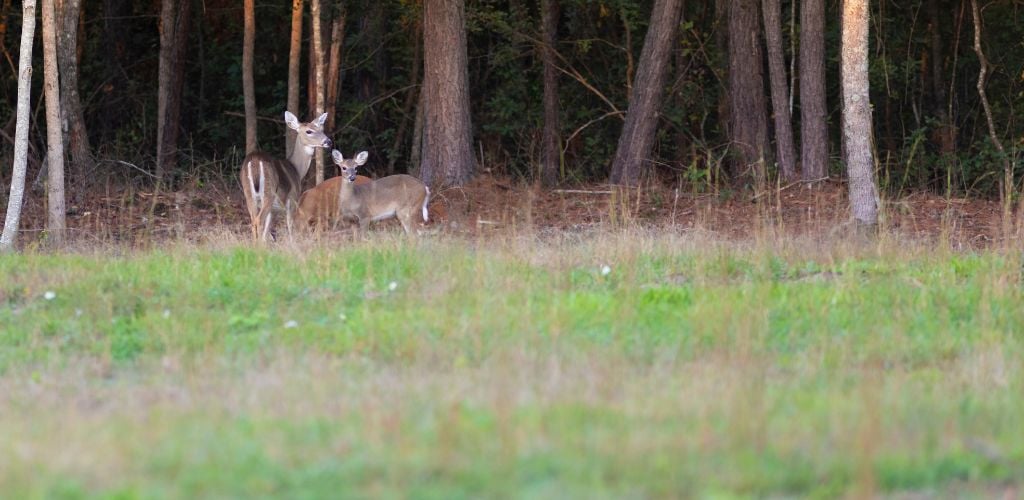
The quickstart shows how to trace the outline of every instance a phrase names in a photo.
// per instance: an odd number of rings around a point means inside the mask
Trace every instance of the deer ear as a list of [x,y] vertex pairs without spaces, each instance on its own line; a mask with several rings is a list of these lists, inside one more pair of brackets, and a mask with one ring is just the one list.
[[314,123],[318,128],[322,129],[327,119],[328,115],[329,114],[325,112],[317,118],[314,122]]
[[298,129],[300,125],[299,121],[296,116],[289,111],[285,111],[284,115],[285,121],[288,127],[292,129]]
[[333,161],[337,164],[341,164],[344,160],[344,158],[341,152],[340,151],[335,149],[331,153]]
[[365,164],[368,158],[368,153],[367,151],[363,151],[358,154],[355,158],[355,162],[356,164],[361,166],[361,165]]

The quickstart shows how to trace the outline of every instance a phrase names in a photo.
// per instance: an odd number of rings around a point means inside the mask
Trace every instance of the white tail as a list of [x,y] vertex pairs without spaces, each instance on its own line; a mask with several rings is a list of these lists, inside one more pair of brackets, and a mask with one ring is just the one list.
[[[284,210],[289,231],[291,233],[294,210],[297,206],[302,180],[308,171],[311,158],[317,148],[331,148],[332,142],[322,131],[323,125],[327,118],[326,112],[312,122],[302,123],[290,112],[286,111],[284,115],[287,126],[297,132],[292,155],[286,160],[261,152],[255,152],[247,155],[243,161],[240,176],[242,187],[251,221],[251,228],[254,239],[266,241],[271,233],[273,210]],[[255,180],[254,173],[258,169],[258,185]]]
[[397,217],[401,223],[406,234],[413,235],[412,226],[417,212],[421,211],[424,223],[429,220],[427,207],[430,192],[428,187],[414,177],[407,175],[393,175],[360,185],[356,184],[356,172],[359,166],[365,164],[368,154],[364,150],[353,159],[345,159],[340,151],[334,150],[331,157],[341,170],[342,184],[339,194],[339,213],[342,218],[357,221],[361,230],[365,230],[370,222]]

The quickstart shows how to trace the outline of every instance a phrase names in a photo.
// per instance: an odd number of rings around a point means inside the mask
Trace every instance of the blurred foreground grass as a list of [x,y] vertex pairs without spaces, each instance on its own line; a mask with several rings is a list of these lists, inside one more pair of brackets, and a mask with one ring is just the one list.
[[0,491],[5,498],[86,497],[145,498],[245,497],[586,498],[795,495],[828,498],[844,495],[909,492],[952,497],[1001,495],[1024,486],[1024,322],[1020,255],[1007,252],[962,254],[892,240],[871,245],[831,242],[728,243],[697,235],[624,232],[550,239],[514,235],[485,241],[401,241],[382,234],[360,245],[282,244],[268,250],[233,244],[176,246],[160,250],[0,256]]

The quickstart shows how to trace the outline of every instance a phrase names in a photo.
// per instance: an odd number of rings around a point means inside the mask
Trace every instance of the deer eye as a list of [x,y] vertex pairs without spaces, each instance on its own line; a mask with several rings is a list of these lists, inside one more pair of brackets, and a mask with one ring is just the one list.
[[308,130],[304,132],[308,135],[311,135],[312,133],[312,131]]

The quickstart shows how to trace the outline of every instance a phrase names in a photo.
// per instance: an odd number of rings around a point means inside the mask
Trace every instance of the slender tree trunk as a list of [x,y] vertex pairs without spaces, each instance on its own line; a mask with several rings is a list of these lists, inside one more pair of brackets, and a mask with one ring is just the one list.
[[326,104],[329,114],[326,126],[326,130],[330,133],[335,133],[335,129],[337,110],[337,104],[340,92],[341,76],[341,65],[344,37],[345,39],[346,8],[344,2],[339,2],[338,8],[332,22],[330,37],[330,46],[327,71]]
[[474,167],[469,106],[468,65],[465,25],[464,0],[424,0],[424,84],[425,100],[423,157],[420,172],[424,182],[435,186],[462,185],[472,177]]
[[543,65],[543,114],[544,120],[542,132],[542,145],[540,171],[540,182],[546,187],[554,186],[559,182],[561,161],[560,114],[558,71],[555,61],[555,52],[559,15],[559,5],[558,0],[541,0],[541,8],[543,44],[540,48]]
[[[1014,185],[1012,165],[1007,156],[1003,145],[997,133],[985,88],[987,73],[990,65],[983,51],[981,42],[982,20],[977,0],[971,0],[971,7],[974,30],[973,48],[979,59],[979,74],[976,86],[982,105],[990,138],[999,153],[1003,169],[1003,176],[1001,193],[1004,209],[1008,211],[1009,201]],[[1004,222],[1008,222],[1008,218],[1004,218]]]
[[849,195],[853,219],[862,226],[873,226],[877,224],[878,206],[878,195],[874,175],[871,134],[871,108],[869,96],[868,61],[868,33],[869,17],[868,0],[843,0],[842,41],[843,130],[848,154]]
[[14,249],[19,228],[25,183],[28,152],[28,140],[30,112],[30,101],[32,66],[32,54],[36,17],[36,0],[23,0],[23,13],[18,72],[18,94],[16,110],[16,123],[12,180],[3,230],[0,236],[0,252],[8,252]]
[[253,68],[255,33],[254,0],[244,0],[244,25],[242,59],[242,71],[244,107],[246,138],[246,154],[252,153],[258,149],[257,140],[257,126]]
[[74,185],[80,186],[87,181],[87,176],[92,170],[94,162],[80,98],[78,73],[79,61],[78,44],[81,7],[81,0],[56,0],[55,21],[57,25],[57,45],[56,50],[60,89],[60,112],[71,160],[69,173]]
[[753,173],[756,180],[763,179],[764,167],[767,158],[767,122],[764,86],[762,50],[760,40],[761,19],[758,0],[735,0],[729,10],[729,66],[730,134],[737,160],[732,163],[732,178],[739,179]]
[[670,65],[670,57],[679,29],[682,0],[656,0],[652,10],[651,17],[633,87],[632,97],[611,169],[611,182],[615,184],[634,185],[638,183],[647,166],[655,138],[656,127],[666,79]]
[[817,181],[827,177],[828,145],[827,124],[824,34],[825,36],[825,7],[824,0],[801,0],[800,58],[799,68],[800,78],[801,138],[802,178],[807,181]]
[[[292,19],[289,58],[287,101],[287,110],[298,116],[302,116],[299,106],[300,98],[300,71],[303,21],[302,23],[302,15],[304,8],[304,0],[292,0]],[[295,139],[295,131],[286,126],[286,155],[290,157]]]
[[769,67],[770,85],[775,128],[776,156],[782,178],[788,181],[793,180],[796,176],[796,162],[792,123],[789,106],[790,92],[787,81],[782,35],[781,12],[780,0],[762,0],[762,5],[765,28],[765,35]]
[[173,169],[176,162],[178,136],[180,131],[181,100],[184,82],[184,74],[185,50],[187,46],[191,7],[191,0],[162,0],[162,7],[160,23],[160,49],[157,124],[157,161],[156,176],[162,180],[164,174]]
[[[324,54],[322,37],[321,5],[320,0],[311,0],[312,44],[312,55],[314,62],[314,86],[313,91],[315,98],[315,108],[313,116],[318,118],[324,111]],[[315,165],[315,181],[317,185],[323,182],[325,175],[323,149],[317,147]]]
[[48,177],[47,204],[48,209],[47,230],[48,236],[53,244],[58,246],[63,245],[66,223],[65,219],[64,176],[64,153],[61,123],[60,89],[57,56],[57,42],[54,0],[42,0],[42,18],[44,73],[44,95],[46,110]]

